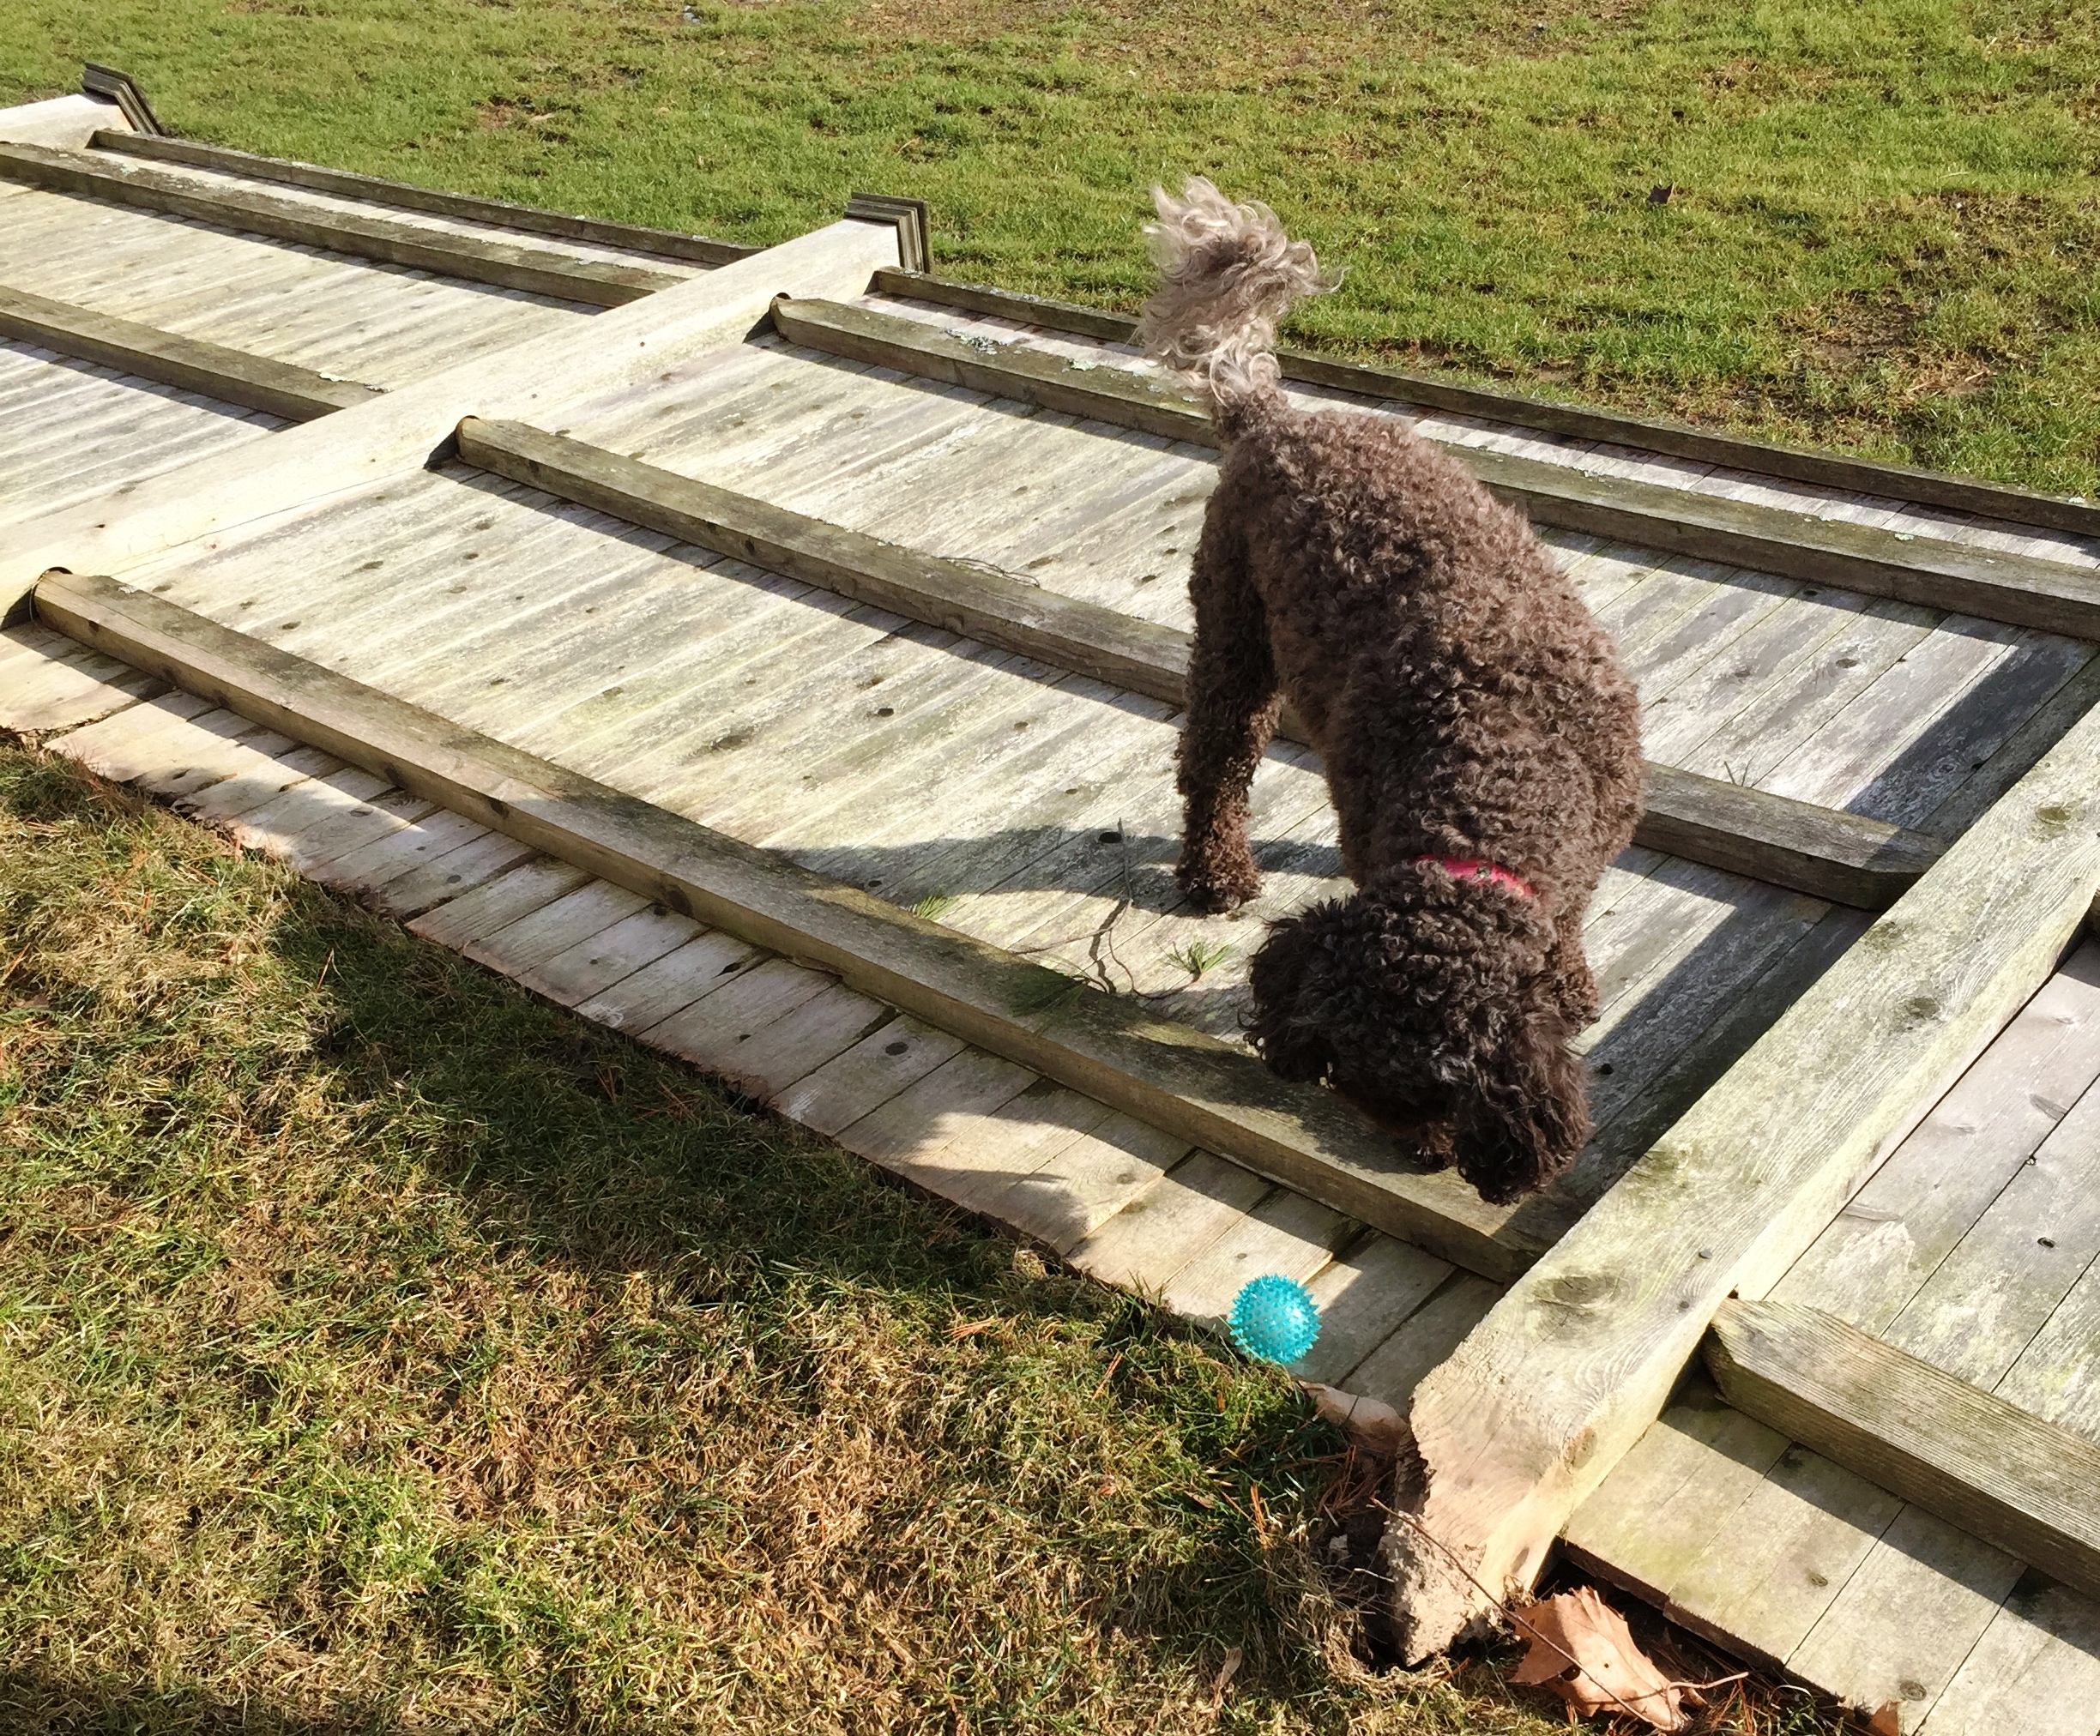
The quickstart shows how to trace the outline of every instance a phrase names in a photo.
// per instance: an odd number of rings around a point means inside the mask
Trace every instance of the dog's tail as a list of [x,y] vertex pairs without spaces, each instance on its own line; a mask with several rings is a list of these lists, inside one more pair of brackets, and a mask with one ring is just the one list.
[[1262,203],[1234,204],[1204,178],[1191,176],[1179,198],[1156,186],[1152,193],[1160,220],[1145,228],[1162,280],[1141,316],[1138,335],[1148,355],[1168,367],[1192,376],[1210,398],[1220,431],[1230,435],[1246,416],[1278,400],[1279,368],[1274,353],[1276,325],[1295,299],[1337,288],[1341,274],[1324,275],[1309,243],[1290,241],[1273,212]]

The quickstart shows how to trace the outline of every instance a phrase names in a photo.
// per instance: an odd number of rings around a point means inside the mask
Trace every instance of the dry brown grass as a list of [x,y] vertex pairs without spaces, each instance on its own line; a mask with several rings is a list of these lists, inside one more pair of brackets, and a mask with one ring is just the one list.
[[[1167,1331],[1150,1313],[887,1185],[838,1150],[739,1107],[714,1087],[51,760],[9,750],[0,764],[0,1723],[11,1729],[1545,1730],[1481,1679],[1377,1682],[1348,1661],[1348,1624],[1308,1574],[1302,1536],[1335,1444],[1282,1383]],[[1244,1660],[1221,1710],[1210,1686],[1229,1647]]]
[[[47,755],[0,745],[0,1726],[12,1731],[1349,1732],[1355,1736],[1542,1736],[1559,1721],[1499,1685],[1509,1654],[1413,1675],[1367,1667],[1362,1631],[1311,1566],[1329,1503],[1351,1482],[1339,1445],[1285,1383],[924,1200],[679,1066],[566,1015]],[[1760,1736],[1818,1728],[1795,1703],[1763,1694],[1710,1727]]]

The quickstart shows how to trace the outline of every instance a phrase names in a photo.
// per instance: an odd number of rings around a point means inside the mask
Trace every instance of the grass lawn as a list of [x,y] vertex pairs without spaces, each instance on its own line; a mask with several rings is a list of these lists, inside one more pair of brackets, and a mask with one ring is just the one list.
[[932,202],[940,268],[1010,286],[1132,305],[1145,280],[1137,229],[1147,182],[1200,168],[1234,191],[1266,198],[1351,277],[1344,292],[1304,312],[1300,336],[1349,353],[1437,363],[1575,395],[2063,491],[2100,493],[2100,4],[2085,0],[10,0],[0,32],[0,100],[71,88],[83,57],[112,61],[140,76],[172,126],[212,140],[443,185],[764,242],[835,216],[856,187],[920,195]]
[[[0,748],[0,1727],[10,1731],[1220,1731],[1535,1736],[1561,1727],[1475,1663],[1450,1677],[1368,1676],[1307,1560],[1337,1446],[1288,1387],[936,1208],[667,1064],[29,750]],[[11,0],[0,21],[0,103],[70,89],[84,57],[130,69],[178,130],[243,147],[569,208],[768,242],[830,219],[856,187],[927,196],[940,269],[1007,286],[1131,306],[1143,292],[1143,187],[1193,167],[1271,202],[1352,275],[1300,328],[1313,342],[2060,489],[2100,492],[2100,217],[2093,187],[2100,20],[2092,0],[1373,4],[928,0],[721,6],[712,0]],[[1713,1728],[1805,1733],[1813,1720],[1767,1700]]]
[[[741,1107],[691,1071],[582,1022],[52,757],[0,745],[0,1728],[8,1731],[1349,1732],[1546,1733],[1557,1723],[1512,1701],[1492,1671],[1377,1681],[1349,1659],[1349,1625],[1313,1580],[1305,1535],[1340,1445],[1285,1381],[1167,1330],[1151,1312],[900,1190],[833,1147]],[[1212,1686],[1231,1648],[1243,1659],[1218,1713]]]

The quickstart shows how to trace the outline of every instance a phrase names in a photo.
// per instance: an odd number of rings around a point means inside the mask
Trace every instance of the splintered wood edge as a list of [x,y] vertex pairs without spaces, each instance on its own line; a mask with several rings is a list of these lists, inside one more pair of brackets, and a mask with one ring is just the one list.
[[1514,1278],[1573,1220],[1573,1203],[1550,1194],[1509,1209],[1491,1208],[1452,1173],[1409,1171],[1380,1135],[1328,1093],[1279,1081],[1250,1055],[1057,973],[957,933],[657,807],[490,738],[113,580],[51,572],[37,585],[37,616],[66,635],[258,722],[381,775],[404,789],[738,937],[837,974],[850,986],[980,1046],[1243,1164],[1319,1202],[1499,1281]]
[[[1522,508],[1536,521],[1658,550],[2082,639],[2100,639],[2100,576],[2067,565],[1654,484],[1471,446],[1445,444],[1497,497]],[[1010,345],[979,346],[902,316],[837,303],[783,298],[774,304],[775,324],[792,342],[1114,425],[1207,445],[1217,443],[1206,412],[1187,395],[1123,368],[1076,365],[1060,357]]]
[[1809,1306],[1731,1299],[1720,1308],[1705,1346],[1705,1362],[1723,1396],[1738,1409],[1914,1504],[2089,1594],[2100,1597],[2100,1447]]
[[[519,424],[469,418],[461,423],[456,440],[462,461],[730,557],[1178,707],[1185,705],[1188,635],[1072,598],[906,548],[585,443]],[[1940,853],[1940,841],[1877,820],[1815,806],[1664,766],[1649,765],[1647,809],[1635,838],[1644,846],[1819,897],[1867,909],[1886,908]],[[1303,741],[1303,732],[1287,716],[1282,732]]]
[[329,212],[296,200],[251,190],[214,191],[152,167],[113,166],[93,154],[0,142],[0,176],[54,190],[193,219],[238,232],[243,230],[444,274],[603,306],[619,306],[688,280],[684,277],[637,266],[582,260],[546,250],[422,227],[381,217]]
[[0,335],[74,358],[117,368],[126,373],[295,421],[306,421],[371,401],[377,389],[162,330],[0,285]]
[[103,130],[91,136],[88,148],[269,180],[368,202],[470,220],[526,232],[594,243],[711,266],[727,263],[761,250],[755,247],[691,234],[582,216],[468,195],[453,193],[298,161],[263,156],[187,139]]
[[[2100,537],[2100,507],[2086,501],[2027,491],[1924,469],[1798,449],[1585,407],[1566,405],[1434,377],[1343,363],[1284,348],[1278,356],[1287,379],[1494,420],[1543,432],[1589,439],[1814,485],[1954,509],[2043,528]],[[873,286],[879,292],[1110,341],[1132,341],[1136,320],[1113,312],[892,268],[877,272]]]
[[1424,1468],[1422,1506],[1389,1533],[1397,1623],[1411,1660],[1441,1649],[1484,1607],[1478,1583],[1513,1590],[1535,1581],[1563,1523],[1652,1422],[1729,1295],[1763,1296],[1831,1220],[1886,1152],[1921,1118],[2052,972],[2100,886],[2100,802],[2089,787],[2100,715],[2088,715],[1963,835],[1575,1225],[1415,1392],[1410,1420]]

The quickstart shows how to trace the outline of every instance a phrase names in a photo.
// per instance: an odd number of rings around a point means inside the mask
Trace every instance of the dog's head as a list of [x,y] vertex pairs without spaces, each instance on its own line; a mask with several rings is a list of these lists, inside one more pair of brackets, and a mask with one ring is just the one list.
[[1533,904],[1500,890],[1415,872],[1276,922],[1251,966],[1255,1013],[1249,1035],[1264,1060],[1284,1078],[1328,1082],[1378,1123],[1451,1160],[1488,1201],[1505,1203],[1543,1185],[1572,1162],[1590,1131],[1584,1079],[1548,974],[1552,930]]

